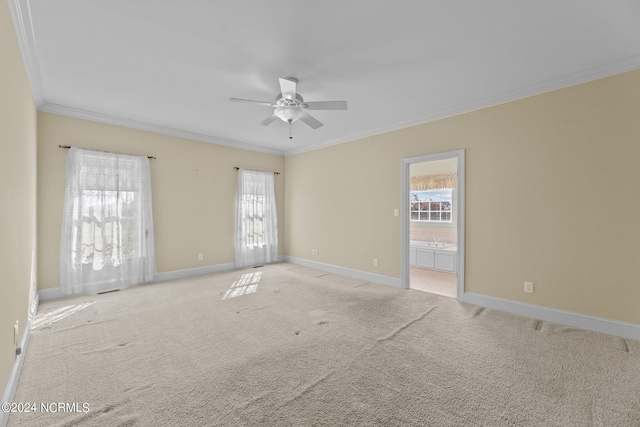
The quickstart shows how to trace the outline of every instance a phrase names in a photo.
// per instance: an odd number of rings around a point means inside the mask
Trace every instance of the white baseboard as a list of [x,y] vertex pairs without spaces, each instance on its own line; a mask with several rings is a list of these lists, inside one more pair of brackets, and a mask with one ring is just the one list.
[[[560,310],[472,293],[465,293],[459,298],[460,302],[481,306],[523,316],[593,331],[636,340],[640,340],[640,325],[622,322],[578,313]],[[284,260],[288,262],[357,278],[401,288],[401,279],[361,271],[344,267],[326,264],[295,257],[285,256]]]
[[40,301],[47,301],[62,298],[68,296],[64,294],[59,286],[55,288],[49,288],[36,291]]
[[320,269],[334,273],[382,284],[400,288],[401,286],[401,279],[353,269],[339,266],[312,261],[296,257],[286,256],[282,258],[284,261],[308,267]]
[[[235,269],[235,263],[228,263],[224,264],[220,264],[203,267],[188,269],[157,273],[153,281],[130,286],[128,288],[154,283],[174,280],[202,275],[223,271]],[[39,299],[41,301],[47,301],[71,296],[63,293],[60,287],[44,289],[38,291]],[[104,290],[102,289],[96,290],[88,289],[84,294],[91,294]]]
[[[552,322],[636,340],[640,340],[640,325],[628,323],[545,307],[472,293],[465,293],[459,298],[461,302],[499,310],[514,314]],[[334,265],[317,262],[301,258],[289,256],[279,256],[279,262],[289,262],[300,265],[319,269],[360,279],[391,286],[401,288],[401,279]],[[236,269],[234,262],[203,267],[158,273],[152,283],[174,280]],[[39,302],[66,297],[59,287],[38,291]]]
[[592,316],[519,302],[472,293],[465,293],[461,296],[460,301],[466,303],[528,317],[588,330],[636,340],[640,340],[640,325],[628,323]]
[[[217,264],[204,267],[170,271],[170,272],[157,273],[153,281],[148,283],[154,283],[193,277],[225,271],[228,271],[237,269],[248,268],[246,267],[237,267],[234,261],[231,263]],[[285,262],[287,257],[279,255],[276,262]]]
[[[161,282],[181,279],[236,269],[235,263],[226,263],[202,267],[165,272],[157,273],[152,281],[140,284],[129,286],[127,287],[132,287]],[[70,296],[63,293],[60,287],[44,289],[38,291],[39,299],[41,301],[46,301],[63,298]],[[88,289],[86,294],[91,294],[104,290],[102,289]],[[279,261],[283,261],[284,257],[279,257]]]
[[202,267],[157,273],[152,283],[175,280],[192,277],[224,271],[232,270],[236,268],[235,263],[226,263],[224,264],[219,264]]
[[[20,342],[21,354],[16,356],[0,402],[6,402],[10,403],[13,402],[14,398],[28,346],[31,332],[31,326],[35,317],[39,303],[39,296],[36,294],[29,311],[27,323],[24,328]],[[10,413],[8,412],[0,411],[0,427],[4,427],[7,425]]]

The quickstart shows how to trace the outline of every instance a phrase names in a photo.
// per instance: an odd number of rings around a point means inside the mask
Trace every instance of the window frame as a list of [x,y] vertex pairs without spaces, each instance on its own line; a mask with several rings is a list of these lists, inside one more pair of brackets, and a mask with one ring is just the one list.
[[[442,189],[416,190],[409,190],[409,218],[411,222],[419,224],[430,225],[455,225],[455,208],[454,204],[455,196],[455,188],[444,188]],[[444,191],[448,191],[448,195],[451,201],[449,210],[432,210],[433,204],[442,203],[442,201],[429,201],[413,200],[414,194],[417,193],[429,193],[442,192]],[[449,220],[442,220],[442,213],[449,213]],[[423,213],[426,213],[427,219],[420,219]],[[423,210],[421,209],[425,204],[428,205],[428,210]],[[439,214],[440,219],[432,219],[435,215],[433,214]],[[418,203],[418,209],[413,209],[413,204]],[[414,213],[417,213],[417,219],[412,218]]]

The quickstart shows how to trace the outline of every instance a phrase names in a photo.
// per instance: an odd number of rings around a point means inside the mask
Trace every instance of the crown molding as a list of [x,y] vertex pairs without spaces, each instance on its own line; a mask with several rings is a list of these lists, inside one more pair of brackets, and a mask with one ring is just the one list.
[[287,156],[320,149],[366,137],[380,134],[457,115],[492,106],[572,86],[630,71],[640,69],[640,55],[635,55],[627,58],[552,79],[545,80],[525,87],[484,98],[471,102],[440,110],[436,112],[368,130],[353,133],[337,138],[297,148],[286,150],[283,155]]
[[150,132],[221,145],[251,151],[277,155],[285,155],[283,151],[253,144],[236,141],[213,136],[140,121],[125,118],[62,105],[45,102],[39,107],[39,111],[92,121]]
[[339,137],[317,143],[285,150],[271,148],[252,143],[228,139],[135,120],[46,102],[47,101],[36,53],[36,46],[30,7],[30,0],[8,0],[9,7],[23,59],[30,83],[34,101],[39,111],[47,112],[146,131],[206,142],[257,152],[287,156],[315,150],[432,121],[559,89],[606,77],[640,68],[640,55],[636,55],[606,64],[540,82],[521,88],[447,108],[427,114],[371,129],[358,131]]
[[45,101],[45,95],[35,48],[35,37],[33,32],[33,28],[29,0],[8,0],[9,7],[16,34],[31,88],[32,96],[37,107],[40,107]]
[[129,119],[61,105],[44,102],[38,107],[41,111],[147,131],[238,148],[263,153],[287,156],[312,151],[347,142],[441,119],[508,102],[600,79],[640,68],[640,54],[624,59],[541,82],[511,91],[444,109],[425,115],[418,116],[407,120],[367,130],[356,132],[340,137],[321,142],[287,150],[280,150],[245,142],[231,140],[214,136]]

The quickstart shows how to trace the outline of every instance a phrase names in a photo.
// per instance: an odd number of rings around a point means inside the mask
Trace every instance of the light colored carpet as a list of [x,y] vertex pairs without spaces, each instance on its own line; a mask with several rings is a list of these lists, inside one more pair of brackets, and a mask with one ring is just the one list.
[[289,264],[280,264],[128,289],[118,292],[43,303],[40,307],[14,402],[88,402],[87,413],[18,413],[10,415],[9,426],[453,426],[640,426],[640,343],[458,303],[454,299],[326,274]]

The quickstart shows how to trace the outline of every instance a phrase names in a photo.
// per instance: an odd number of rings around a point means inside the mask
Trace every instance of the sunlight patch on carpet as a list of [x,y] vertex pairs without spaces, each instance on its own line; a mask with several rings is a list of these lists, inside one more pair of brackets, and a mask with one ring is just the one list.
[[231,286],[226,292],[222,299],[224,300],[244,295],[250,294],[256,292],[261,278],[262,272],[256,272],[252,273],[248,273],[242,274],[240,278],[234,282]]
[[38,313],[32,327],[32,331],[42,327],[51,325],[80,311],[96,303],[96,301],[60,307],[43,313]]

